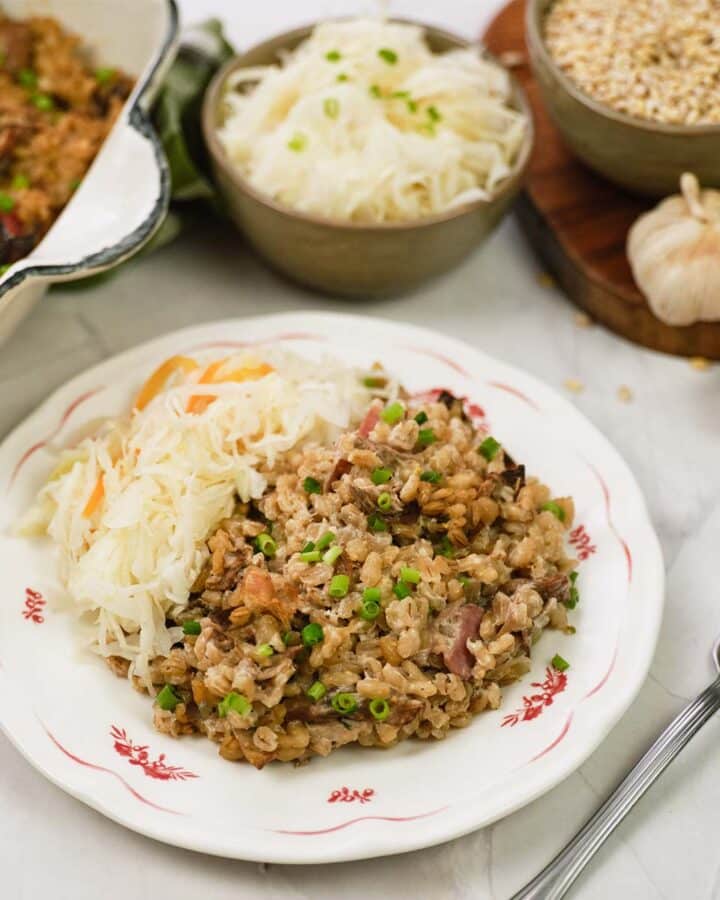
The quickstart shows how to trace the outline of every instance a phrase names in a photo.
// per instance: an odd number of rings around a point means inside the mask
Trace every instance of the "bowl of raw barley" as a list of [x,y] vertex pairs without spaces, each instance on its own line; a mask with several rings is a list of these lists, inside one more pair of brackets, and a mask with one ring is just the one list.
[[631,192],[652,196],[672,194],[683,171],[694,171],[705,185],[720,186],[720,3],[708,0],[528,0],[526,31],[532,69],[552,118],[573,152],[593,169]]

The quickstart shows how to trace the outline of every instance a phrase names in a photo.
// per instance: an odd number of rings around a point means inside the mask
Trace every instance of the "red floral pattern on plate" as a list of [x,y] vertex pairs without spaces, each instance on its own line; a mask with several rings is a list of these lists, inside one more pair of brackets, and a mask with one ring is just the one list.
[[513,727],[519,723],[537,718],[543,712],[545,708],[553,704],[554,698],[565,690],[568,680],[566,674],[548,666],[546,670],[546,677],[544,681],[531,683],[531,687],[539,688],[540,692],[523,698],[523,707],[518,709],[514,712],[505,716],[500,727],[509,726]]
[[593,544],[589,535],[584,525],[579,525],[570,532],[568,542],[576,548],[578,557],[581,561],[586,559],[597,552],[597,547]]
[[109,733],[114,740],[114,749],[119,755],[127,758],[130,764],[141,768],[145,775],[152,778],[165,781],[174,780],[182,781],[199,777],[195,774],[178,766],[169,766],[165,760],[165,754],[161,754],[154,760],[150,759],[147,745],[135,745],[127,735],[126,731],[113,725]]
[[347,786],[343,786],[338,790],[332,791],[327,800],[328,803],[342,802],[346,803],[358,801],[362,804],[370,802],[375,793],[374,789],[366,788],[361,791],[356,789],[350,790]]
[[40,592],[36,591],[28,587],[25,590],[25,600],[24,607],[22,614],[24,618],[38,624],[44,623],[44,617],[41,612],[46,605],[46,601]]

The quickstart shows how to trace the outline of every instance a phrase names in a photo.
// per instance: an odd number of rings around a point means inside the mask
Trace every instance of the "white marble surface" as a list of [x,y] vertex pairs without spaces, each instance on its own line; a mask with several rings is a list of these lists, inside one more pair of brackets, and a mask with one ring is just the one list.
[[[669,579],[665,622],[652,672],[630,711],[584,766],[552,792],[496,825],[440,847],[398,857],[326,867],[267,867],[206,857],[157,844],[115,825],[45,781],[0,736],[0,896],[9,900],[172,897],[223,900],[262,897],[277,900],[365,900],[367,896],[445,900],[504,900],[547,862],[592,811],[674,713],[710,679],[709,647],[720,626],[716,565],[720,527],[720,471],[717,466],[719,368],[699,373],[683,361],[640,350],[599,328],[577,328],[573,309],[558,292],[540,284],[538,267],[511,218],[479,253],[449,275],[401,299],[352,306],[355,311],[434,326],[527,369],[560,388],[567,377],[579,378],[586,386],[575,402],[622,451],[645,492],[665,553]],[[272,275],[229,235],[212,230],[185,236],[179,243],[125,269],[118,277],[92,290],[49,295],[0,354],[0,434],[4,434],[60,383],[95,362],[150,337],[188,324],[223,317],[308,308],[343,310],[347,305],[300,291]],[[612,837],[572,893],[587,900],[664,898],[720,900],[720,718],[713,719]],[[239,45],[322,14],[355,12],[364,6],[351,0],[268,0],[258,5],[219,0],[187,0],[181,3],[187,22],[214,12],[232,23],[230,34]],[[402,0],[392,9],[474,35],[500,2],[496,0]],[[615,395],[621,383],[632,387],[634,401],[623,405]]]

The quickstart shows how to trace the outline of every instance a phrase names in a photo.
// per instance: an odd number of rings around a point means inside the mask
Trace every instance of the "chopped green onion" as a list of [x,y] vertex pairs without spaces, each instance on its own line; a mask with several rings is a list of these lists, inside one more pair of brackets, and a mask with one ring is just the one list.
[[199,621],[195,620],[188,620],[183,623],[182,627],[184,635],[199,635],[202,629]]
[[398,57],[397,53],[393,50],[388,48],[382,48],[378,50],[378,56],[389,65],[393,65],[397,63]]
[[390,493],[386,492],[382,492],[377,499],[377,504],[380,509],[385,512],[391,511],[392,506],[392,497]]
[[369,92],[372,97],[376,98],[376,99],[381,97],[381,88],[376,84],[370,85]]
[[570,665],[563,657],[557,654],[551,659],[551,664],[557,671],[562,672],[568,669]]
[[371,475],[371,479],[374,484],[379,486],[380,485],[385,484],[391,480],[393,474],[391,469],[382,467],[379,467],[374,469]]
[[170,685],[166,684],[158,694],[156,698],[159,707],[166,711],[174,711],[176,707],[181,701],[181,700]]
[[407,99],[407,106],[409,113],[416,113],[418,109],[418,105],[416,101],[412,99]]
[[6,213],[10,213],[13,209],[15,205],[15,201],[10,195],[0,192],[0,212]]
[[428,421],[428,416],[424,411],[420,411],[414,418],[418,425],[422,425]]
[[569,578],[570,582],[574,585],[576,583],[579,576],[579,573],[576,569],[569,574]]
[[432,122],[439,122],[442,118],[442,116],[435,106],[431,105],[427,110],[428,115]]
[[409,91],[403,91],[397,90],[399,91],[394,91],[391,95],[392,98],[399,99],[406,99],[410,97]]
[[385,387],[387,383],[387,379],[385,377],[373,376],[370,376],[363,378],[363,385],[368,388],[381,388]]
[[381,516],[373,512],[367,519],[368,527],[375,532],[383,532],[387,531],[387,524]]
[[29,188],[30,184],[29,178],[23,174],[16,174],[12,180],[11,187],[16,190]]
[[230,711],[235,712],[242,716],[251,710],[252,706],[246,697],[235,692],[231,691],[222,699],[218,705],[218,715],[221,717],[226,717]]
[[32,101],[36,108],[42,111],[47,112],[52,111],[55,106],[53,99],[49,96],[44,94],[36,94],[32,96]]
[[402,403],[396,401],[385,407],[380,416],[385,423],[393,425],[400,421],[404,417],[405,409]]
[[440,555],[449,558],[453,558],[455,553],[454,548],[446,534],[436,546],[435,551],[436,555]]
[[381,721],[387,719],[390,713],[390,704],[386,699],[374,698],[369,702],[368,707],[370,712],[374,719]]
[[421,579],[421,574],[418,569],[407,567],[402,567],[400,573],[400,577],[402,581],[408,584],[418,584]]
[[317,493],[321,493],[322,487],[319,481],[312,477],[308,476],[303,481],[303,488],[306,493],[310,494]]
[[342,54],[337,50],[330,50],[325,55],[326,60],[330,62],[337,62],[341,60]]
[[434,443],[437,439],[434,430],[430,427],[425,429],[420,429],[418,436],[418,442],[422,447],[426,447]]
[[541,510],[550,512],[563,523],[566,518],[565,510],[555,501],[549,501],[541,505]]
[[575,609],[580,599],[580,595],[576,583],[579,573],[576,571],[572,571],[569,576],[570,586],[569,597],[565,604],[567,609]]
[[348,75],[345,73],[341,73],[337,75],[336,81],[339,82],[347,82],[348,80]]
[[364,589],[362,597],[364,602],[379,602],[381,598],[381,592],[379,588],[375,587],[369,587]]
[[488,461],[492,461],[495,457],[501,445],[492,436],[488,436],[478,447],[478,452]]
[[359,706],[355,697],[352,693],[343,692],[339,692],[332,697],[331,702],[332,707],[338,712],[344,715],[349,715],[356,711]]
[[336,536],[333,532],[329,531],[323,534],[318,540],[316,544],[316,549],[322,551],[326,550],[336,539]]
[[566,633],[571,634],[571,635],[576,633],[576,628],[573,626],[568,626],[564,629]]
[[433,470],[427,470],[422,472],[420,476],[420,481],[436,484],[441,481],[442,477],[439,473]]
[[324,632],[322,626],[317,623],[310,623],[302,629],[301,635],[304,646],[312,646],[321,642],[324,638]]
[[104,67],[96,70],[95,75],[96,81],[101,84],[105,84],[109,82],[114,78],[116,73],[114,68]]
[[292,631],[287,631],[282,635],[282,639],[283,643],[287,646],[293,645],[298,643],[300,639],[298,635]]
[[307,142],[306,136],[300,132],[296,132],[288,142],[288,148],[295,152],[301,152],[306,148]]
[[309,563],[319,562],[323,554],[318,550],[313,550],[300,552],[300,559],[302,562]]
[[9,264],[4,264],[0,265],[0,276],[4,275],[10,268],[11,264],[7,263]]
[[277,549],[277,545],[274,539],[268,533],[264,532],[257,536],[256,541],[257,549],[267,558],[272,558],[276,555]]
[[314,542],[310,541],[306,543],[306,545],[302,548],[302,552],[304,553],[313,551],[315,549],[315,545]]
[[318,702],[326,694],[327,690],[326,686],[319,680],[313,683],[307,691],[307,696],[311,698],[313,701]]
[[342,598],[346,596],[349,590],[349,576],[340,574],[332,577],[329,588],[329,593],[331,597],[338,598]]
[[379,602],[372,600],[364,599],[361,606],[360,617],[367,621],[372,621],[379,615],[381,608]]
[[325,98],[323,105],[324,112],[326,116],[332,119],[337,119],[340,111],[340,105],[338,100],[334,98]]
[[323,562],[330,566],[334,565],[337,560],[342,554],[343,550],[340,546],[335,545],[331,547],[327,550],[323,556]]
[[32,88],[37,85],[37,75],[32,69],[24,68],[18,72],[18,81],[23,87]]
[[411,590],[409,586],[402,581],[398,581],[393,587],[393,592],[398,599],[403,599],[407,597],[411,594]]
[[268,643],[262,643],[256,647],[256,651],[259,656],[264,657],[269,657],[273,655],[275,651],[273,647]]
[[457,575],[457,579],[461,584],[464,587],[468,587],[471,583],[471,579],[466,576],[462,575]]

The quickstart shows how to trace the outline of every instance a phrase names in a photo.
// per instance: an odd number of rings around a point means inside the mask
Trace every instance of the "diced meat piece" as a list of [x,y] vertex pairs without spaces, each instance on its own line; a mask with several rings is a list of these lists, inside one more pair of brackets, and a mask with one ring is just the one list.
[[569,599],[570,593],[570,580],[566,574],[559,573],[539,579],[533,582],[533,586],[545,601],[547,601],[554,597],[560,602],[565,602]]
[[506,469],[500,473],[500,477],[503,482],[512,488],[516,496],[520,490],[525,484],[525,467],[522,465],[516,465]]
[[436,625],[436,632],[433,639],[433,650],[442,654],[446,666],[449,671],[466,680],[471,677],[474,658],[466,646],[468,639],[476,639],[484,611],[478,606],[467,603],[455,603],[448,606],[438,617]]
[[23,226],[18,217],[11,213],[0,215],[0,264],[12,263],[26,255],[33,248],[36,236],[32,233],[23,233]]
[[243,606],[252,613],[268,613],[280,621],[285,628],[289,628],[296,606],[290,599],[278,596],[269,573],[255,566],[251,566],[246,569],[243,581],[235,590],[229,605],[236,607]]
[[3,68],[15,76],[21,69],[29,69],[32,65],[32,50],[33,40],[31,28],[26,23],[14,21],[7,19],[0,19],[0,53],[4,59]]
[[370,408],[358,429],[358,433],[362,438],[367,438],[370,434],[379,420],[380,412],[380,406],[378,403],[374,403]]
[[333,484],[341,479],[343,475],[351,471],[352,465],[346,458],[339,458],[325,482],[325,491],[329,490]]

